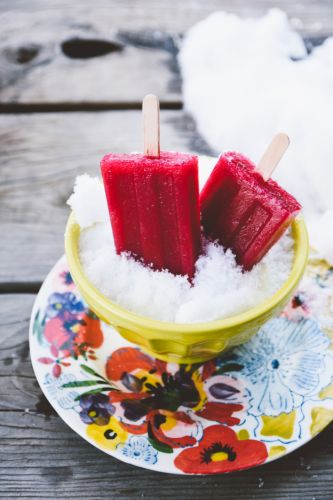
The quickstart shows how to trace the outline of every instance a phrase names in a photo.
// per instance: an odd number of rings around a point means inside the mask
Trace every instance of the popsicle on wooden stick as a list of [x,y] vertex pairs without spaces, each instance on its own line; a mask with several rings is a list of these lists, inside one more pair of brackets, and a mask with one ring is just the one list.
[[217,240],[225,247],[231,249],[236,256],[237,261],[246,270],[250,270],[255,264],[259,262],[271,247],[277,241],[300,210],[301,206],[289,193],[284,190],[274,181],[269,178],[271,174],[289,145],[289,138],[284,134],[278,134],[273,140],[257,167],[241,154],[233,152],[228,152],[220,156],[218,161],[200,195],[203,227],[206,235]]
[[101,168],[108,205],[116,249],[117,253],[128,252],[158,270],[167,269],[174,274],[188,275],[192,279],[195,269],[195,263],[201,250],[198,174],[198,160],[196,156],[182,153],[168,152],[160,152],[159,141],[159,104],[156,96],[148,95],[143,102],[144,142],[144,154],[108,154],[102,159]]

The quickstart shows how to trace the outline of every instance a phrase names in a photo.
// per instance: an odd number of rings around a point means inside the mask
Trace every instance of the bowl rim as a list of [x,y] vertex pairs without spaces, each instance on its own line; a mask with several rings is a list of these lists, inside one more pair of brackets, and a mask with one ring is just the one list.
[[113,316],[124,322],[143,328],[166,333],[174,333],[178,335],[184,333],[198,334],[228,330],[250,322],[270,313],[294,290],[302,276],[307,262],[309,247],[307,230],[302,216],[296,217],[292,223],[292,231],[295,243],[294,252],[295,257],[289,277],[283,284],[272,296],[251,309],[224,319],[192,323],[185,323],[167,322],[150,318],[128,310],[111,301],[92,284],[86,276],[80,261],[78,243],[81,230],[72,211],[69,217],[66,227],[65,236],[65,248],[67,261],[73,278],[78,284],[78,288],[83,290],[89,301],[98,305],[97,312],[99,308],[110,311]]

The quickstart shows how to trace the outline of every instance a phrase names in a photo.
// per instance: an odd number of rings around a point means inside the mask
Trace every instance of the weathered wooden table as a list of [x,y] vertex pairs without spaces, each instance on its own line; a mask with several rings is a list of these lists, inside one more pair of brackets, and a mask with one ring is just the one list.
[[0,360],[0,498],[7,498],[156,498],[191,498],[329,499],[333,499],[333,425],[329,427],[309,444],[287,457],[266,466],[236,474],[211,477],[178,477],[155,473],[127,465],[105,455],[81,439],[57,417],[39,389],[31,368],[28,345],[28,325],[32,303],[45,275],[63,252],[63,232],[68,211],[65,205],[76,175],[83,172],[98,173],[99,158],[106,152],[137,150],[141,147],[140,102],[144,93],[153,92],[160,96],[163,110],[161,114],[163,148],[205,153],[210,151],[195,131],[195,126],[182,110],[181,85],[176,59],[177,46],[181,35],[188,27],[214,10],[224,8],[245,15],[263,13],[270,5],[280,5],[291,17],[303,20],[298,25],[305,36],[319,39],[333,32],[333,4],[331,0],[292,2],[288,1],[198,0],[172,2],[168,0],[102,0],[73,2],[36,0],[2,0],[0,4],[0,227],[1,231],[0,266],[1,355]]

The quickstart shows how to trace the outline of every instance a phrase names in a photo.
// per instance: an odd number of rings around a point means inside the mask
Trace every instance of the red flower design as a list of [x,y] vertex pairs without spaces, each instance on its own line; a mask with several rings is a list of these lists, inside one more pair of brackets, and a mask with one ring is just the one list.
[[209,420],[217,421],[217,422],[232,426],[237,424],[240,422],[239,418],[231,416],[233,413],[241,411],[243,408],[243,406],[239,404],[224,404],[213,402],[207,402],[202,410],[197,412],[197,416],[198,415]]
[[124,373],[131,373],[136,370],[145,370],[148,372],[155,372],[162,373],[166,368],[166,363],[162,361],[154,359],[135,348],[128,347],[126,348],[121,348],[113,352],[106,364],[106,372],[107,376],[110,380],[117,381],[121,379]]
[[72,356],[76,357],[80,355],[84,355],[91,359],[96,359],[92,349],[100,347],[103,342],[103,333],[100,327],[100,321],[94,313],[90,312],[79,313],[71,316],[67,315],[66,318],[59,317],[55,317],[48,320],[45,325],[44,336],[47,341],[65,356]]
[[97,348],[101,346],[103,342],[104,338],[103,333],[100,326],[100,321],[94,313],[90,312],[83,314],[80,318],[80,322],[77,334],[75,338],[75,343],[79,345],[80,344],[85,344],[90,347]]
[[176,457],[174,462],[176,467],[186,473],[192,473],[213,474],[245,469],[252,466],[264,463],[268,455],[266,447],[263,443],[255,440],[238,440],[237,435],[232,429],[223,425],[214,425],[205,429],[203,437],[198,446],[185,449]]
[[[165,444],[173,448],[182,448],[195,445],[198,440],[191,434],[199,432],[198,431],[197,423],[192,420],[185,412],[172,412],[165,410],[154,410],[149,413],[148,418],[148,433],[150,432],[153,437],[161,443]],[[167,434],[162,427],[165,422],[169,427],[168,420],[174,421],[173,422],[174,429],[178,425],[182,430],[182,435],[174,437]]]
[[70,366],[70,363],[64,361],[65,357],[59,357],[59,351],[53,344],[50,349],[51,354],[55,357],[54,358],[46,357],[42,357],[38,359],[39,362],[43,364],[49,365],[53,364],[52,371],[53,377],[58,378],[61,374],[62,370],[62,366],[66,367]]
[[202,375],[202,379],[203,381],[207,379],[215,372],[216,368],[215,360],[209,360],[211,361],[207,361],[203,366]]
[[122,385],[123,390],[109,392],[110,401],[115,407],[117,416],[124,429],[133,434],[139,434],[148,433],[149,438],[166,449],[194,446],[202,436],[202,425],[199,417],[228,425],[238,424],[240,420],[232,414],[243,410],[243,406],[237,403],[237,394],[241,392],[237,388],[235,380],[230,380],[225,376],[211,376],[217,369],[214,361],[204,365],[184,366],[169,365],[165,362],[154,359],[135,348],[127,347],[119,349],[112,353],[106,364],[106,372],[108,379]]
[[55,317],[47,321],[45,326],[44,333],[44,338],[53,346],[58,350],[62,350],[64,355],[70,356],[70,351],[68,347],[68,344],[70,337],[69,331],[65,328],[63,320],[59,317]]

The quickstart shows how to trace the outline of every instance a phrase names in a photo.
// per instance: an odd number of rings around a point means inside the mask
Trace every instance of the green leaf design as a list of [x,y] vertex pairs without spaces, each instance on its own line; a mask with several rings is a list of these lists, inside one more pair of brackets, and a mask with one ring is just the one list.
[[90,367],[86,365],[82,364],[79,366],[86,372],[90,374],[107,382],[108,383],[105,378]]
[[236,363],[231,363],[222,366],[215,371],[214,374],[214,375],[218,375],[229,372],[238,371],[242,370],[243,369],[243,365]]
[[93,380],[87,380],[83,381],[75,381],[66,383],[62,385],[62,388],[74,388],[81,387],[92,386],[100,384],[104,384],[104,382],[97,380],[99,381]]
[[148,437],[148,440],[151,445],[157,450],[163,453],[173,453],[173,451],[172,447],[163,443],[162,443],[155,439],[150,437]]
[[108,387],[98,387],[100,388],[93,389],[89,391],[87,391],[77,396],[75,396],[77,397],[73,400],[78,401],[82,396],[94,394],[98,394],[105,391],[110,391],[110,388]]
[[105,378],[97,372],[87,365],[81,364],[81,368],[86,372],[101,379],[101,381],[96,381],[96,384],[107,384],[109,388],[109,390],[119,391],[119,389],[112,384]]
[[40,314],[40,310],[39,309],[35,317],[33,325],[33,334],[37,336],[37,340],[40,345],[44,344],[43,343],[43,335],[46,319],[44,316],[41,320]]
[[36,334],[37,333],[39,324],[39,319],[40,311],[39,309],[35,317],[33,325],[33,334]]
[[164,453],[173,453],[173,448],[170,446],[166,444],[162,443],[156,439],[152,431],[151,425],[149,421],[147,430],[148,436],[148,440],[153,447],[157,450]]
[[88,309],[86,313],[88,317],[89,316],[91,318],[99,320],[99,317],[90,309]]

